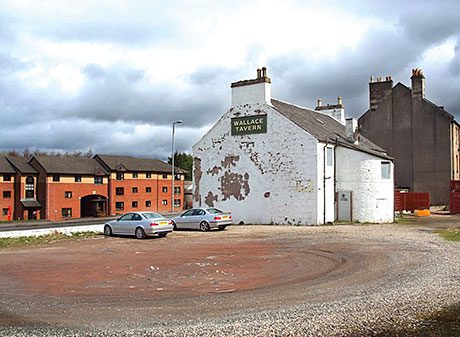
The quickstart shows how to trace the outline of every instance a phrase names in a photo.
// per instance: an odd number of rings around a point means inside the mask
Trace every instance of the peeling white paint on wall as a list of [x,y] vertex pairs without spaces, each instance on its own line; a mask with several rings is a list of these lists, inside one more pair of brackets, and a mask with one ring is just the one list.
[[[345,126],[330,116],[270,99],[270,79],[258,71],[258,79],[236,82],[232,84],[232,106],[193,148],[194,164],[194,207],[215,207],[232,212],[234,223],[314,225],[336,221],[336,191],[352,191],[352,220],[364,222],[393,222],[393,163],[383,152],[376,150],[373,144],[371,149],[359,145],[359,136],[355,131],[348,137]],[[236,118],[266,115],[267,133],[231,135],[231,119]],[[391,162],[391,177],[382,180],[381,173],[381,161]],[[326,143],[326,139],[335,139],[332,143]],[[263,118],[237,120],[264,120]]]
[[[259,224],[263,223],[315,225],[319,220],[316,215],[317,201],[315,192],[318,188],[316,175],[317,165],[316,149],[318,143],[316,139],[281,115],[269,105],[257,103],[236,107],[227,112],[218,122],[193,148],[193,156],[201,159],[201,170],[202,174],[199,184],[201,200],[194,201],[194,206],[208,206],[203,198],[210,192],[218,199],[212,203],[215,207],[232,212],[235,224],[241,222]],[[255,115],[261,113],[267,114],[267,134],[258,134],[239,136],[230,136],[230,118]],[[222,186],[222,177],[226,174],[234,173],[248,176],[249,192],[247,196],[243,194],[244,200],[238,200],[233,196],[226,198],[228,190],[236,187]],[[234,166],[223,167],[222,162],[231,155],[239,157]],[[238,188],[243,192],[243,185]]]

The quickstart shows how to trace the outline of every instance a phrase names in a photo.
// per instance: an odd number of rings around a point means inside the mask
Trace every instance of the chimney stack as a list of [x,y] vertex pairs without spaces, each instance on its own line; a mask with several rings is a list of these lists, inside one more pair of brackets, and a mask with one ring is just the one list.
[[425,98],[425,77],[424,77],[422,69],[414,68],[416,69],[412,69],[412,74],[411,78],[412,84],[412,97],[420,100]]
[[322,100],[320,99],[317,100],[317,107],[315,107],[315,111],[320,111],[329,115],[335,119],[342,124],[345,125],[345,109],[343,105],[343,102],[342,97],[338,97],[337,102],[338,103],[334,105],[328,104],[324,106],[322,104]]
[[371,76],[369,84],[369,94],[370,110],[376,110],[378,106],[386,97],[390,96],[392,92],[393,82],[391,76],[386,76],[384,80],[382,77],[377,77]]
[[346,121],[346,135],[347,141],[356,145],[358,144],[359,139],[358,128],[358,124],[357,119],[353,118],[347,118]]
[[267,70],[266,66],[261,68],[257,69],[257,79],[244,80],[238,81],[231,84],[232,94],[232,107],[240,106],[247,104],[271,104],[271,79],[267,75]]

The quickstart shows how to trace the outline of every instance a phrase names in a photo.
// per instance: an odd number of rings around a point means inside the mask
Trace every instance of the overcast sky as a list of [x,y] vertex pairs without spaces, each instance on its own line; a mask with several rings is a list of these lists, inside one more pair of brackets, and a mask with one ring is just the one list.
[[176,130],[176,150],[190,152],[193,145],[230,106],[230,82],[256,77],[256,69],[265,65],[272,80],[272,97],[314,109],[318,97],[325,103],[334,103],[342,95],[348,116],[358,117],[368,109],[368,84],[370,76],[392,76],[393,80],[410,86],[411,68],[422,68],[426,78],[426,97],[460,119],[460,0],[426,1],[304,1],[298,0],[270,1],[182,1],[52,0],[22,1],[0,0],[0,151],[32,149],[67,151],[80,151],[166,158],[171,152],[171,123],[180,118],[184,122]]

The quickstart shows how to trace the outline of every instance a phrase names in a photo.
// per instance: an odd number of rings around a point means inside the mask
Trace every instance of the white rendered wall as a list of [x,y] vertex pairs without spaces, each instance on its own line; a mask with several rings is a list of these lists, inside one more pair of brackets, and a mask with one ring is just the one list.
[[394,212],[394,181],[393,177],[394,169],[393,163],[391,163],[391,179],[382,179],[381,174],[381,161],[388,162],[388,160],[358,151],[342,147],[337,147],[336,152],[337,159],[336,178],[336,187],[337,191],[352,191],[352,221],[379,223],[393,222]]
[[244,86],[236,87],[232,87],[232,107],[234,107],[246,104],[251,104],[264,103],[271,104],[271,83],[264,82]]
[[[200,141],[193,146],[194,166],[194,206],[213,206],[233,213],[234,223],[259,224],[286,224],[313,225],[318,223],[317,208],[317,166],[317,140],[266,104],[255,103],[232,107]],[[267,113],[267,133],[238,136],[231,136],[231,118]],[[223,186],[223,181],[229,181],[226,177],[233,177],[232,183]]]

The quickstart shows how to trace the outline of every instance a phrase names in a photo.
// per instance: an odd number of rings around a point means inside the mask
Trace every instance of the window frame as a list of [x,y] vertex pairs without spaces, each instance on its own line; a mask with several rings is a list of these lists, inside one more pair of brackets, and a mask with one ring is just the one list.
[[[380,169],[381,173],[380,175],[382,180],[387,180],[391,179],[391,162],[387,161],[381,161]],[[388,168],[385,168],[386,167]]]

